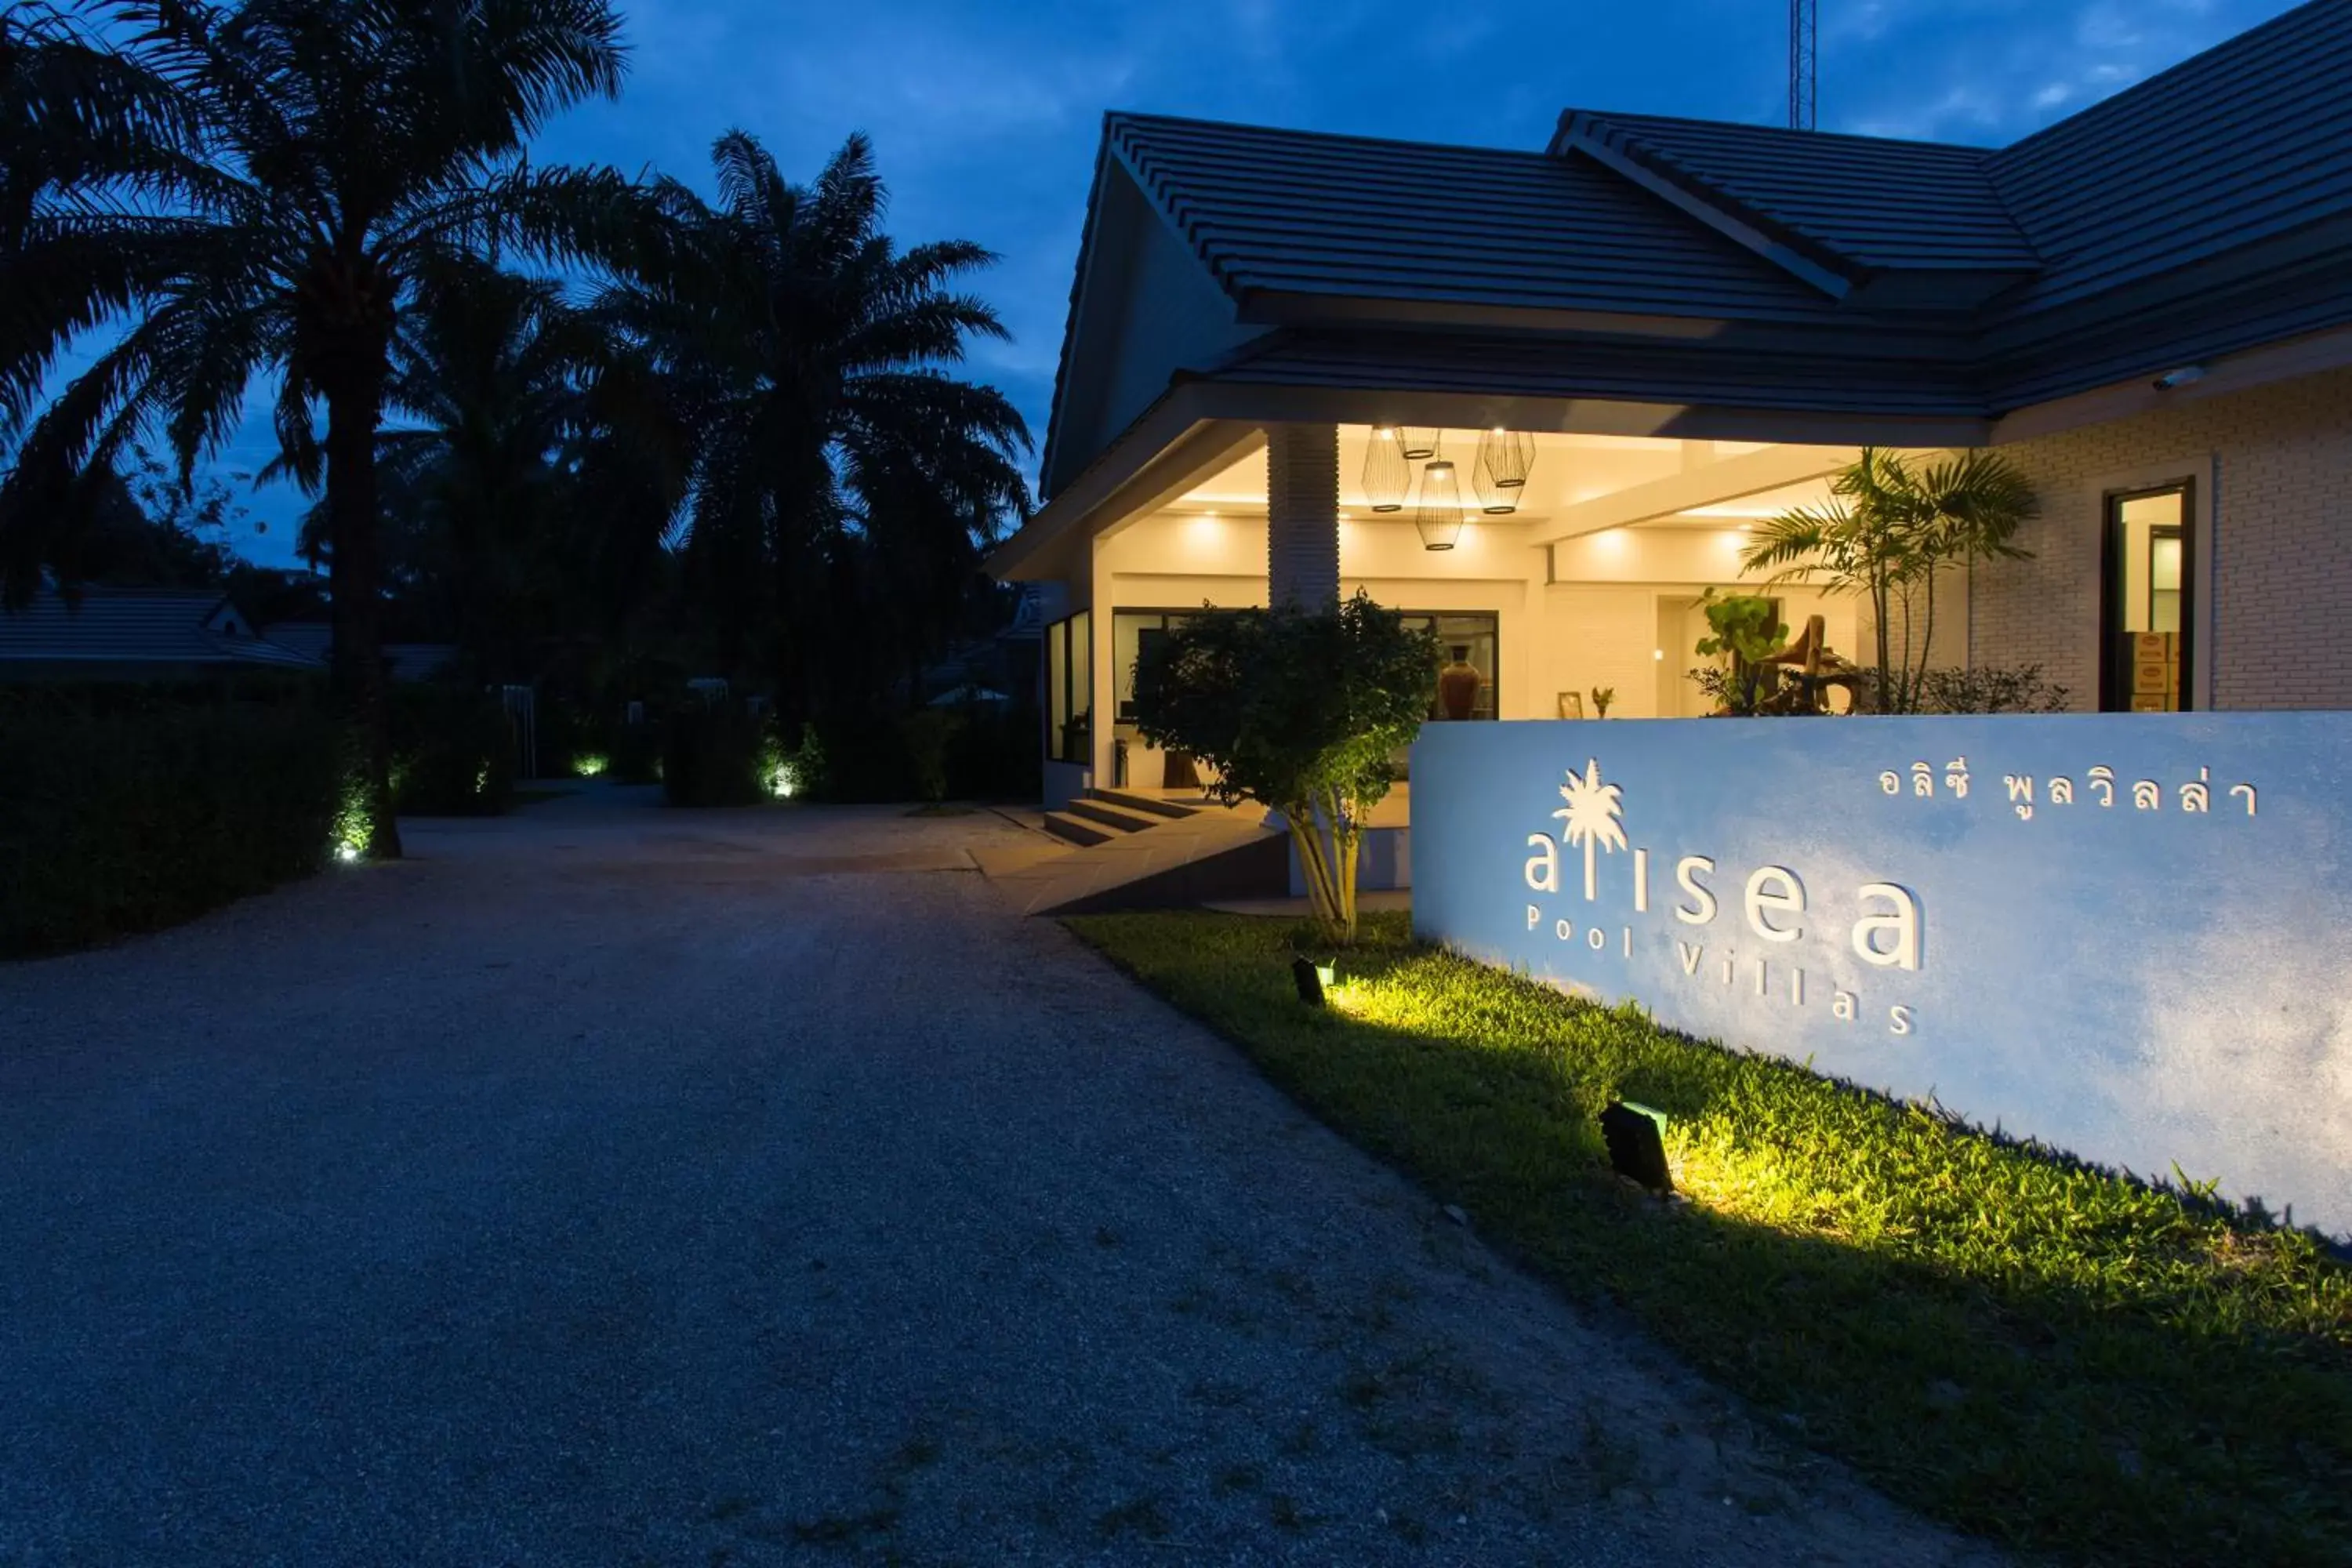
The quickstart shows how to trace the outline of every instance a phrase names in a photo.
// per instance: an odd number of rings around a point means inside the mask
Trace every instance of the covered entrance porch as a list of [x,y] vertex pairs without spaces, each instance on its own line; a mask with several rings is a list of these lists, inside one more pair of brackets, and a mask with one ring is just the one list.
[[[1133,708],[1135,661],[1153,639],[1199,608],[1333,603],[1360,590],[1433,630],[1443,664],[1430,721],[1692,718],[1712,710],[1714,701],[1690,677],[1708,629],[1701,602],[1710,590],[1765,593],[1794,631],[1818,615],[1830,647],[1855,658],[1872,627],[1853,597],[1742,569],[1759,520],[1830,501],[1829,477],[1856,457],[1854,446],[1696,439],[1626,431],[1538,431],[1288,420],[1201,422],[1099,504],[1054,528],[1053,507],[997,554],[1003,576],[1043,584],[1047,607],[1045,710],[1046,805],[1064,807],[1093,789],[1159,790],[1193,785],[1190,759],[1164,756],[1140,736]],[[1964,662],[1965,584],[1952,585],[1950,661]]]

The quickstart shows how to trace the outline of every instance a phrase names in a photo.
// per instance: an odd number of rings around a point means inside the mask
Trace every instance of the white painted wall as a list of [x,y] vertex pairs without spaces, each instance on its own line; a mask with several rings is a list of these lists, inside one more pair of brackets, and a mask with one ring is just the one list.
[[[1759,588],[1762,580],[1740,575],[1737,561],[1748,540],[1732,528],[1632,527],[1545,546],[1529,542],[1530,527],[1504,521],[1473,520],[1452,552],[1428,552],[1409,520],[1358,516],[1340,524],[1342,593],[1365,589],[1381,605],[1406,610],[1491,612],[1498,616],[1500,710],[1505,719],[1553,719],[1560,691],[1575,691],[1591,717],[1593,687],[1615,688],[1612,718],[1697,716],[1706,703],[1684,673],[1700,661],[1693,647],[1706,628],[1694,604],[1709,586]],[[1090,597],[1098,606],[1158,609],[1263,605],[1266,601],[1265,522],[1253,515],[1160,513],[1134,521],[1097,541]],[[1853,600],[1784,584],[1771,587],[1794,629],[1811,614],[1823,614],[1832,647],[1860,663],[1865,656]],[[1097,640],[1097,689],[1114,689],[1107,619]],[[1130,757],[1131,777],[1149,784],[1160,777],[1158,755],[1137,751]],[[1097,767],[1109,778],[1111,731],[1097,726]]]

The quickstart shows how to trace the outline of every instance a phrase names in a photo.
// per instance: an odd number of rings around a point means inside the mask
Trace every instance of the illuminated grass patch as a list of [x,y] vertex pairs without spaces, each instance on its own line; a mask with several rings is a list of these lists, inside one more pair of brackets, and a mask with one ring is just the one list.
[[[1966,1132],[1928,1109],[1892,1104],[1773,1059],[1739,1055],[1664,1030],[1633,1009],[1605,1009],[1409,942],[1402,916],[1374,917],[1366,945],[1344,958],[1327,1008],[1301,1006],[1287,965],[1294,932],[1280,922],[1184,913],[1076,917],[1067,924],[1141,981],[1241,1045],[1272,1079],[1358,1142],[1395,1162],[1571,1294],[1607,1294],[1698,1367],[1908,1503],[1971,1531],[2080,1562],[2343,1563],[2352,1552],[2352,1274],[2310,1239],[2051,1155]],[[1681,1205],[1663,1206],[1611,1178],[1595,1117],[1619,1095],[1661,1109]]]

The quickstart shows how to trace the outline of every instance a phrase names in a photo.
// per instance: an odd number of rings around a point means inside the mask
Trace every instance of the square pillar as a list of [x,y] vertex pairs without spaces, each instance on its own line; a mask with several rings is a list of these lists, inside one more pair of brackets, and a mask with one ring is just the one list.
[[1271,605],[1291,604],[1308,611],[1336,607],[1339,595],[1338,427],[1334,425],[1286,423],[1269,426],[1266,452],[1268,511],[1268,593]]

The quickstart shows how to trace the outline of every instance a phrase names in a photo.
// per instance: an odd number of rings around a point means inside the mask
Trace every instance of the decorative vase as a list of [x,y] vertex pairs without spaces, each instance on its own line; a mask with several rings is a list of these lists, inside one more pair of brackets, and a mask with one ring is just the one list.
[[1473,715],[1482,681],[1480,672],[1466,661],[1467,647],[1454,647],[1450,651],[1450,662],[1441,669],[1438,678],[1439,709],[1444,718],[1452,721],[1466,721]]

